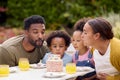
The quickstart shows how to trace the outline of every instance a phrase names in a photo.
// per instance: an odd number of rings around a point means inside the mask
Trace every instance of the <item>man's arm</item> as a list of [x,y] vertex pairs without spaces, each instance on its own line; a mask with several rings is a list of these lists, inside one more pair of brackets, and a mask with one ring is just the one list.
[[0,47],[0,64],[6,64],[10,66],[15,66],[15,64],[10,53],[4,48],[1,46]]

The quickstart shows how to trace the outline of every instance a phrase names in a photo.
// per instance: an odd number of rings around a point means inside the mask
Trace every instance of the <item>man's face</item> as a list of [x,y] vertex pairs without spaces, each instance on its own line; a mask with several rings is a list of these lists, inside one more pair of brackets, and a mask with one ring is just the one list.
[[27,30],[27,35],[29,43],[35,47],[41,47],[43,44],[45,36],[45,25],[43,24],[37,23],[35,24],[31,24],[31,25],[28,31]]

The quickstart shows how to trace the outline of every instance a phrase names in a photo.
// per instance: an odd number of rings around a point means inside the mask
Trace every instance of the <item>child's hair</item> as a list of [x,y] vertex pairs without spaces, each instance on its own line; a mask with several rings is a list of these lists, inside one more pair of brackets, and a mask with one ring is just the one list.
[[86,22],[92,18],[89,17],[87,18],[83,18],[78,20],[74,25],[74,30],[77,31],[82,31],[83,33],[83,28]]
[[48,48],[49,46],[50,48],[52,39],[57,37],[62,38],[65,40],[65,46],[69,47],[68,46],[70,45],[71,39],[69,35],[67,35],[69,34],[64,31],[60,30],[56,30],[56,31],[51,32],[48,36],[46,40]]

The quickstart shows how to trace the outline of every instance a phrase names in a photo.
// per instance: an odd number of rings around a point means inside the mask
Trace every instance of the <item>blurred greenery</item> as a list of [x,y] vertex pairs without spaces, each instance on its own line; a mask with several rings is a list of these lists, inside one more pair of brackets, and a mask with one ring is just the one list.
[[22,27],[23,25],[23,20],[27,17],[33,15],[40,15],[44,17],[46,21],[46,25],[47,29],[52,29],[52,30],[64,28],[68,33],[71,33],[72,29],[73,26],[76,21],[81,18],[86,17],[93,17],[102,16],[103,14],[107,14],[112,11],[112,12],[117,13],[119,13],[120,11],[120,0],[87,0],[8,0],[8,6],[7,16],[8,14],[7,25],[9,25],[15,27]]

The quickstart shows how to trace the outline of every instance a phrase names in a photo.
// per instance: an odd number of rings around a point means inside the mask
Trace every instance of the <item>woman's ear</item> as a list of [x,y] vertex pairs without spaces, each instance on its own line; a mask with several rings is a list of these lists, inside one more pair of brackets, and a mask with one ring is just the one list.
[[94,38],[96,41],[99,37],[100,39],[100,33],[96,33],[94,34]]

